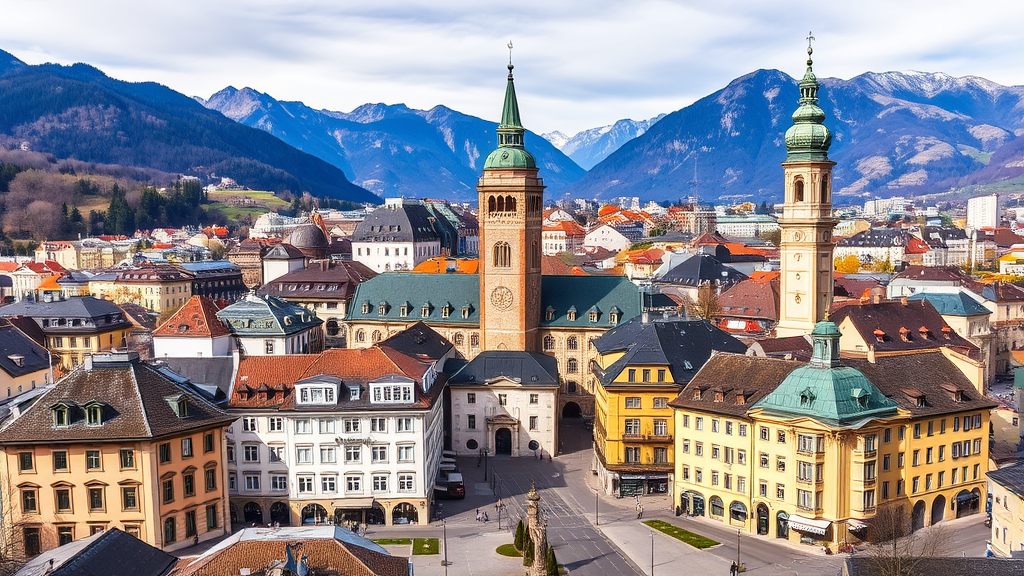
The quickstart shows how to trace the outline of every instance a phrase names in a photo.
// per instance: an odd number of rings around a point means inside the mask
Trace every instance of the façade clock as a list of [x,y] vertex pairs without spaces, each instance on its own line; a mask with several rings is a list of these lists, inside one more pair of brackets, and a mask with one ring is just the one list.
[[512,306],[514,298],[511,290],[503,286],[499,286],[493,290],[490,296],[491,303],[497,308],[503,310],[510,308]]

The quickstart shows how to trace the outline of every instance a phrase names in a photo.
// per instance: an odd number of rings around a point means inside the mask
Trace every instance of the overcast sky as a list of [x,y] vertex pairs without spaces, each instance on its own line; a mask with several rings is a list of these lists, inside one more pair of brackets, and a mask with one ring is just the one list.
[[517,91],[524,124],[535,132],[561,131],[569,134],[624,118],[642,119],[679,109],[726,85],[730,80],[760,68],[776,68],[795,76],[802,75],[808,30],[815,35],[815,69],[820,77],[850,78],[867,71],[910,70],[981,76],[1005,85],[1024,84],[1024,4],[1021,0],[957,1],[858,0],[854,1],[715,0],[711,1],[629,0],[519,0],[512,2],[473,0],[191,0],[153,1],[9,0],[1,5],[0,46],[29,64],[87,62],[118,79],[159,82],[186,94],[206,97],[226,86],[251,87],[281,100],[300,100],[313,107],[347,112],[366,102],[401,103],[424,110],[439,104],[493,121],[499,118],[508,54],[506,42],[513,40]]

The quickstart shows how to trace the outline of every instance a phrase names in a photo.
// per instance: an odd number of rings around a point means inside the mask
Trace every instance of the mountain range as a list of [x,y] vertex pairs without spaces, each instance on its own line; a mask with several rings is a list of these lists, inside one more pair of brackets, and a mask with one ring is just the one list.
[[58,159],[73,159],[89,163],[151,168],[170,174],[195,175],[207,180],[226,175],[251,188],[279,192],[304,192],[355,202],[380,202],[381,198],[349,182],[342,170],[314,156],[301,151],[264,132],[239,124],[179,93],[153,82],[131,83],[110,78],[95,68],[82,63],[69,66],[46,64],[31,66],[0,50],[0,138],[10,143],[51,154]]
[[[300,102],[279,101],[253,89],[228,87],[205,99],[196,98],[209,108],[243,124],[266,131],[293,146],[327,161],[352,176],[353,182],[381,196],[435,198],[469,201],[476,200],[476,185],[486,157],[496,146],[496,124],[440,106],[427,110],[410,109],[404,105],[366,104],[349,113],[313,109]],[[550,196],[559,196],[584,175],[584,170],[544,138],[527,131],[525,144],[535,158]]]
[[541,135],[580,166],[587,170],[592,168],[627,142],[642,135],[652,125],[666,115],[662,114],[656,117],[646,120],[638,121],[627,119],[620,120],[611,125],[585,130],[570,137],[558,131]]
[[[955,78],[941,73],[892,72],[868,73],[846,80],[830,78],[821,81],[820,103],[834,137],[829,156],[837,163],[833,175],[837,203],[860,201],[864,198],[942,192],[956,187],[1002,182],[1024,176],[1024,97],[1024,86],[1005,87],[978,77]],[[659,120],[644,133],[620,147],[588,172],[570,191],[574,197],[603,198],[633,196],[660,201],[696,195],[706,201],[734,197],[780,201],[783,189],[780,164],[786,156],[783,138],[798,100],[797,80],[778,70],[759,70],[732,81],[728,86]]]

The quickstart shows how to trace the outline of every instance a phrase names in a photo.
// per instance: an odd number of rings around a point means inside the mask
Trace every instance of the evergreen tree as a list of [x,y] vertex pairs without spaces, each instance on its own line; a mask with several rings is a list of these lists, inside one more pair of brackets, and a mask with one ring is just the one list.
[[533,563],[535,551],[535,546],[528,529],[525,534],[525,537],[523,553],[523,566],[531,566]]
[[516,550],[522,552],[524,545],[525,526],[522,519],[520,519],[517,525],[515,532],[514,541],[514,545]]
[[547,550],[546,567],[548,576],[559,576],[559,572],[557,560],[554,552],[553,547],[549,546]]
[[132,235],[135,231],[135,214],[131,207],[128,205],[125,192],[116,184],[113,185],[111,200],[105,219],[108,233],[117,234]]

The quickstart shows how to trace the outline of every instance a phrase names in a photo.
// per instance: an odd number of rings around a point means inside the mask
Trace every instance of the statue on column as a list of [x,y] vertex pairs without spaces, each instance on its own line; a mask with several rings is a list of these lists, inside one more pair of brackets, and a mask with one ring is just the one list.
[[540,508],[540,498],[534,484],[526,497],[527,511],[527,526],[530,542],[527,546],[533,550],[524,551],[524,564],[529,567],[528,576],[547,576],[551,574],[557,574],[557,565],[549,567],[549,563],[555,564],[554,554],[549,553],[546,531],[547,523]]

